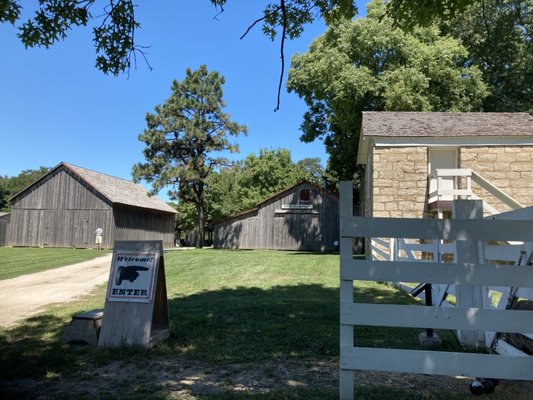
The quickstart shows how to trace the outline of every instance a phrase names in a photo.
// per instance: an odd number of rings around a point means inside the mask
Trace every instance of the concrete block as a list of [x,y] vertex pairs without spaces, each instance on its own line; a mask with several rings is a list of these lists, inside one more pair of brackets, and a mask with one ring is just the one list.
[[103,310],[93,310],[91,311],[73,316],[72,320],[68,327],[65,330],[60,340],[65,343],[84,343],[97,346],[103,315]]

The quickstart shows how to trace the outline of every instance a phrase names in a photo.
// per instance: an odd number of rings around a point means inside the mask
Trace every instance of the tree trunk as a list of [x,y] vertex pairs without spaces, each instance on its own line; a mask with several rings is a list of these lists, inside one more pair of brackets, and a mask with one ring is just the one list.
[[197,188],[197,220],[196,233],[197,237],[196,244],[196,248],[204,248],[204,238],[205,222],[204,211],[203,182],[201,182]]
[[197,214],[196,239],[196,248],[203,248],[204,244],[204,223],[205,225],[204,216],[204,209],[203,204],[199,204],[197,207],[198,215]]

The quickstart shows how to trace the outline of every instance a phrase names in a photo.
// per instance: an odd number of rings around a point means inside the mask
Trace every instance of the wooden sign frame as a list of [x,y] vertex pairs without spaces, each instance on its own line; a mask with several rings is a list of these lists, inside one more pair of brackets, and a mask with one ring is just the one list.
[[104,312],[98,345],[102,347],[114,347],[128,345],[150,347],[170,336],[167,293],[162,241],[115,241],[113,256],[109,278]]

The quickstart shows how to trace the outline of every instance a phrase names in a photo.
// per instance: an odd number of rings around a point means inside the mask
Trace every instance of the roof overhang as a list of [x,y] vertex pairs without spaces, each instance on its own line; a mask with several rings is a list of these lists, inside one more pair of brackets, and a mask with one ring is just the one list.
[[368,155],[371,147],[492,147],[515,146],[533,146],[533,137],[529,136],[482,136],[468,137],[469,136],[424,137],[420,136],[414,137],[367,136],[361,131],[357,159],[357,164],[364,165],[367,163]]

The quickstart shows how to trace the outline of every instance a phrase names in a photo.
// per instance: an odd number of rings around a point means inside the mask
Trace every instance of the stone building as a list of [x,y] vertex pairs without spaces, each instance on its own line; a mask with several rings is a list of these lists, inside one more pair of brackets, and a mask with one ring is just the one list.
[[507,211],[514,208],[533,205],[533,116],[526,113],[458,113],[426,112],[364,112],[357,161],[365,170],[362,188],[362,214],[367,216],[416,218],[433,217],[438,213],[449,213],[451,201],[456,198],[483,199],[486,214]]

